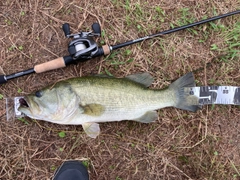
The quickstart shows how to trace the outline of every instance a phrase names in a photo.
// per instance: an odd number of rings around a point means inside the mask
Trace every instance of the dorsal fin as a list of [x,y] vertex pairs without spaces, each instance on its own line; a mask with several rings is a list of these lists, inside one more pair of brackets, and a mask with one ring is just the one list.
[[154,79],[153,78],[149,73],[145,72],[143,73],[139,73],[131,75],[126,76],[126,78],[141,84],[145,86],[145,87],[149,87],[152,83]]
[[116,77],[105,74],[92,74],[94,75],[90,75],[93,76],[97,77],[110,78],[114,78]]

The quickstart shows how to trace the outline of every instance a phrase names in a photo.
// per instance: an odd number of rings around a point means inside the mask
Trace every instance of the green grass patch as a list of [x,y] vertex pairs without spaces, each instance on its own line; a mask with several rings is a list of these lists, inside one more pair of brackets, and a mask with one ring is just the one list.
[[221,47],[221,48],[216,44],[212,44],[211,46],[211,50],[213,51],[217,51],[223,54],[220,60],[226,62],[230,61],[228,60],[238,59],[240,55],[240,22],[239,22],[234,25],[233,29],[231,29],[227,31],[224,32],[222,36],[223,36],[224,43],[225,47]]

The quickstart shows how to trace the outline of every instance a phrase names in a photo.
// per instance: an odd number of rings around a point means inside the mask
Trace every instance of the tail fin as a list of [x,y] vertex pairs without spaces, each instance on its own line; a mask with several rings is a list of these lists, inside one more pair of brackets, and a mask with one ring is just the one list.
[[195,82],[194,81],[194,77],[192,72],[190,72],[183,76],[178,79],[169,86],[169,89],[175,91],[177,99],[175,107],[180,109],[192,111],[194,112],[198,110],[201,107],[198,105],[198,97],[190,95],[189,93],[184,92],[184,87],[192,87],[196,86]]

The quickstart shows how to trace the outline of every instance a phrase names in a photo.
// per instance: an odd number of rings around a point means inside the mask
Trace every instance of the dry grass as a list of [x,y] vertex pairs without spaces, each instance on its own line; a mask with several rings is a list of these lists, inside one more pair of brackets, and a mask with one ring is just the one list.
[[[196,113],[192,113],[171,108],[167,108],[159,111],[159,120],[151,124],[143,124],[127,121],[101,124],[101,135],[96,139],[91,139],[85,136],[81,126],[62,126],[41,121],[34,121],[26,118],[27,124],[17,120],[13,122],[6,122],[5,107],[5,102],[1,99],[0,150],[0,179],[50,179],[56,168],[64,161],[70,159],[79,159],[88,162],[91,179],[113,179],[117,180],[138,179],[195,179],[230,179],[240,179],[240,114],[239,107],[218,105],[214,106],[206,106]],[[63,22],[70,22],[73,32],[90,29],[92,23],[97,21],[101,24],[105,34],[104,38],[98,39],[112,45],[164,30],[170,29],[170,24],[175,26],[190,21],[200,20],[205,16],[209,17],[239,9],[240,5],[238,0],[214,1],[199,1],[147,0],[121,1],[111,0],[98,2],[94,1],[68,1],[64,0],[54,1],[50,0],[18,1],[0,1],[0,42],[1,46],[0,65],[2,73],[10,74],[67,54],[67,42],[61,29]],[[239,71],[240,67],[238,57],[221,60],[222,56],[226,55],[227,51],[211,51],[211,45],[216,44],[219,49],[223,49],[227,46],[224,35],[233,30],[240,17],[236,15],[216,22],[193,28],[192,31],[187,30],[168,35],[162,38],[157,38],[118,50],[108,57],[95,58],[90,61],[65,68],[41,74],[34,74],[9,81],[6,85],[1,85],[0,92],[5,98],[27,94],[61,79],[108,71],[118,77],[137,72],[143,72],[147,71],[156,78],[152,88],[162,88],[170,84],[171,80],[175,79],[190,71],[196,70],[195,77],[198,85],[222,84],[231,85],[240,85]],[[61,138],[57,135],[61,131],[66,131],[66,137]],[[214,25],[225,25],[224,31]]]

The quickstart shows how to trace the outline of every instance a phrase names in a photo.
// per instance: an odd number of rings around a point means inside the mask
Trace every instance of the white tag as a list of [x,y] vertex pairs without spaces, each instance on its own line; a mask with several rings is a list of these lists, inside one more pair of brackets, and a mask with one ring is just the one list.
[[13,97],[11,98],[6,98],[6,115],[7,121],[13,121],[17,118],[18,118],[24,117],[24,113],[23,115],[19,110],[18,112],[19,105],[20,107],[19,99],[24,97]]

